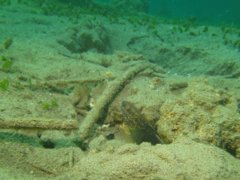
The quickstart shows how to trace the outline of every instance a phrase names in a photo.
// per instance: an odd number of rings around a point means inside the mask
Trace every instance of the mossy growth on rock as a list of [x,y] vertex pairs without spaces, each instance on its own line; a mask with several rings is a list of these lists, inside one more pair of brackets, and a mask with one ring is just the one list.
[[0,80],[0,90],[3,91],[7,91],[9,87],[9,80],[7,79],[2,79],[4,80]]
[[4,56],[0,56],[0,70],[6,72],[10,72],[11,68],[12,68],[13,62],[11,59]]

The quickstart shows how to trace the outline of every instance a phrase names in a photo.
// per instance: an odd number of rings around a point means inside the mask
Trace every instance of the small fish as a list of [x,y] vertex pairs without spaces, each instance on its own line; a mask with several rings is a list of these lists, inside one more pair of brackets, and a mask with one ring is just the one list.
[[121,110],[125,124],[129,127],[130,133],[134,141],[138,144],[142,143],[143,142],[149,142],[152,144],[162,143],[162,142],[156,131],[151,124],[147,121],[146,120],[144,116],[139,109],[137,109],[133,103],[127,101],[123,101],[121,104]]

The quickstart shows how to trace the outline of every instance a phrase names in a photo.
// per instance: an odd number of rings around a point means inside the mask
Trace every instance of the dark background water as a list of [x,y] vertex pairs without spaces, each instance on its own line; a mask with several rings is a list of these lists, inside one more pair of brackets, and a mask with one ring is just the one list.
[[225,24],[229,24],[240,25],[240,0],[150,0],[150,4],[149,11],[152,14],[159,16],[174,18],[195,18],[200,21],[210,23]]
[[[158,16],[169,18],[179,19],[183,19],[194,18],[202,22],[212,24],[231,24],[240,26],[240,0],[149,0],[149,13]],[[114,0],[95,0],[95,1],[108,3]],[[139,1],[137,0],[130,0],[133,1]]]

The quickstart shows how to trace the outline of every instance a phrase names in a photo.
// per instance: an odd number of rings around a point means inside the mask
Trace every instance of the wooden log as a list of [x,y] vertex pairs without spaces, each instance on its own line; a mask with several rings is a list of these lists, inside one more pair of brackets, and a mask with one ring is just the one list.
[[115,80],[111,83],[108,84],[105,90],[101,96],[97,99],[96,103],[93,108],[87,115],[80,124],[79,129],[79,133],[77,134],[80,136],[75,138],[80,138],[80,140],[83,140],[87,138],[90,130],[97,121],[107,112],[104,111],[106,111],[113,100],[121,90],[125,87],[127,83],[139,73],[150,67],[149,64],[142,63],[144,64],[137,65],[129,69],[122,77]]
[[70,119],[57,119],[39,118],[14,118],[8,119],[0,118],[0,128],[3,129],[38,129],[57,130],[71,130],[78,129],[79,125],[77,121],[78,120]]

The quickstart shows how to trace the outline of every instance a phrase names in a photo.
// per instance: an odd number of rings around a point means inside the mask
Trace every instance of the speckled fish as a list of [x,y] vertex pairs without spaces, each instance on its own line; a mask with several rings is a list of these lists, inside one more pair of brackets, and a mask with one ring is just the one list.
[[149,142],[153,144],[162,143],[156,131],[150,123],[146,121],[140,110],[136,108],[134,104],[130,102],[126,101],[123,101],[121,104],[121,110],[123,117],[124,123],[128,126],[132,137],[134,141],[138,144],[142,143],[143,142]]

